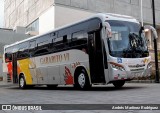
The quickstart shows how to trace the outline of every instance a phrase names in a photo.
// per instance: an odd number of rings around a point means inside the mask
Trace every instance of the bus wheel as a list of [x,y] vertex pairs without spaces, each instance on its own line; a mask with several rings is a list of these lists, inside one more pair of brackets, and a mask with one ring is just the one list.
[[83,69],[77,73],[75,77],[75,83],[74,87],[80,89],[87,89],[91,87],[91,84],[90,84],[88,76],[85,70]]
[[113,84],[115,87],[116,88],[121,88],[125,83],[125,81],[117,81],[113,82]]
[[19,88],[23,89],[27,88],[26,82],[24,76],[21,76],[19,80]]
[[53,89],[57,87],[59,85],[55,84],[57,85],[48,85],[46,86],[50,89]]

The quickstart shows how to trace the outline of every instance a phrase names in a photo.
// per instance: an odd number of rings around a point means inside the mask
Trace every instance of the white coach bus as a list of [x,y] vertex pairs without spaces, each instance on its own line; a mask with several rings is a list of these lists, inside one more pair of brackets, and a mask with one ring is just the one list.
[[32,37],[28,39],[23,40],[4,47],[4,61],[3,70],[8,78],[14,83],[19,83],[19,88],[26,88],[27,86],[40,85],[46,85],[49,87],[56,87],[59,85],[72,85],[77,88],[81,89],[85,89],[90,87],[93,85],[113,83],[114,86],[118,88],[122,87],[125,83],[125,81],[131,80],[135,77],[144,77],[150,75],[151,65],[151,58],[149,54],[145,37],[140,32],[141,27],[138,21],[131,17],[122,15],[114,14],[97,14],[94,16],[89,18],[73,24],[65,26],[38,36]]

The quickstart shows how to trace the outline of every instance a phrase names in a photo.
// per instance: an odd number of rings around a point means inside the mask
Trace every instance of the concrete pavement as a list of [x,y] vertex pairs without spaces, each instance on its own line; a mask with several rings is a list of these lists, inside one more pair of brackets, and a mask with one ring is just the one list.
[[[71,87],[61,86],[55,89],[48,89],[44,86],[40,87],[36,87],[31,89],[22,90],[15,86],[9,87],[11,86],[0,87],[0,104],[160,104],[160,84],[154,84],[134,83],[126,83],[122,89],[115,89],[112,84],[108,85],[99,87],[100,86],[95,86],[91,89],[87,91],[75,90],[75,89]],[[50,113],[54,113],[52,112],[59,113],[110,113],[160,113],[160,111],[145,111],[127,110],[123,111],[111,110],[105,111],[107,110],[99,110],[101,111],[95,110],[90,111],[70,110],[58,110],[54,111],[4,111],[0,111],[0,113]]]

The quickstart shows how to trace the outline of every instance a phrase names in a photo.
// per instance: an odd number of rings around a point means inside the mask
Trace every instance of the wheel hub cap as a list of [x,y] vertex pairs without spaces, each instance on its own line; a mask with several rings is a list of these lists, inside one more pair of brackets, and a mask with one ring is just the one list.
[[85,75],[82,73],[81,73],[78,78],[78,82],[81,88],[83,88],[85,84]]
[[24,85],[24,79],[22,77],[20,80],[20,86],[23,87]]

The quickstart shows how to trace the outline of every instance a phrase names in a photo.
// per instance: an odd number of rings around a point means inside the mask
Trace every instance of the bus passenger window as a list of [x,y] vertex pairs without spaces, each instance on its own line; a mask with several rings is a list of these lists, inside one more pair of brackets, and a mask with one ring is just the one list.
[[12,61],[12,54],[10,53],[6,53],[5,56],[5,61],[8,62]]
[[80,32],[76,32],[72,34],[72,44],[73,46],[77,46],[85,44],[87,44],[87,36],[85,32],[83,31],[78,31]]
[[68,39],[67,41],[67,35],[66,35],[64,36],[63,37],[63,43],[67,43]]
[[46,49],[39,49],[41,50],[37,50],[34,54],[34,56],[38,56],[47,54],[49,51]]
[[30,56],[31,55],[27,52],[23,52],[19,51],[17,55],[17,58],[20,59],[29,58]]

